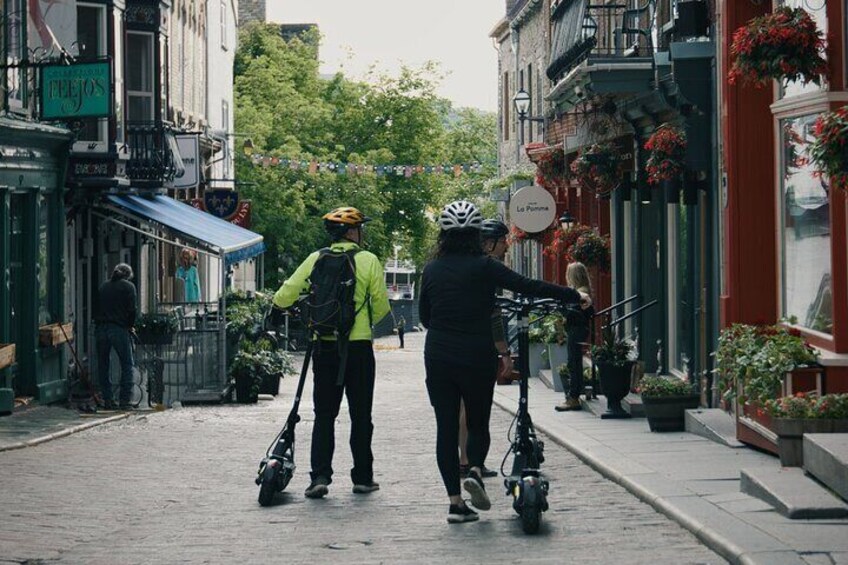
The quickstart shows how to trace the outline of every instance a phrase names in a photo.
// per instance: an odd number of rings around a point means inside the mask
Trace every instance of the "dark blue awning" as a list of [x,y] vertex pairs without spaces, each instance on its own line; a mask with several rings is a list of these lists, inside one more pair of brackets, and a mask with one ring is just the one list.
[[243,228],[169,197],[162,195],[147,197],[128,195],[108,195],[108,201],[135,219],[154,224],[181,237],[198,242],[223,258],[227,266],[262,254],[265,250],[263,236]]

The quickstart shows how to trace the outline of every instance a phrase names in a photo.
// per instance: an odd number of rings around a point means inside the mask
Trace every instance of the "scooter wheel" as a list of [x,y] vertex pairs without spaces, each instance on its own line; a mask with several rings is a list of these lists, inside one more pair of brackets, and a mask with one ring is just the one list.
[[541,509],[535,504],[526,504],[522,506],[521,516],[522,528],[525,534],[529,534],[530,535],[538,533],[540,527],[541,515]]
[[276,468],[272,465],[267,465],[263,473],[258,499],[259,504],[264,507],[270,506],[272,504],[276,491]]

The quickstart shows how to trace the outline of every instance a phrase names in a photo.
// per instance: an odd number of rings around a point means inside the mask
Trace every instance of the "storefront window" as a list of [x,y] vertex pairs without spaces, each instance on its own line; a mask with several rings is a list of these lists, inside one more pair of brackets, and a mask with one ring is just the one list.
[[[811,16],[824,36],[827,36],[828,29],[828,25],[826,13],[826,0],[782,0],[781,5],[793,8],[799,7],[809,12]],[[795,81],[787,84],[781,84],[781,97],[789,97],[819,91],[824,89],[824,84],[820,86],[812,82],[805,84],[801,81]]]
[[808,115],[781,121],[781,141],[783,149],[781,157],[781,220],[782,254],[781,268],[782,314],[799,325],[828,334],[832,333],[831,240],[827,179],[817,175],[808,155],[809,146],[814,138],[814,125],[817,115]]
[[[5,16],[8,32],[6,50],[6,61],[10,66],[18,63],[26,58],[25,28],[26,16],[26,5],[24,0],[8,0],[5,4],[6,14],[0,13],[0,21]],[[6,70],[6,79],[7,101],[11,108],[22,108],[25,104],[26,75],[23,67],[17,67]]]
[[674,359],[672,359],[672,367],[686,372],[692,355],[691,346],[692,331],[691,324],[691,315],[693,311],[690,267],[692,258],[689,248],[689,225],[688,216],[689,206],[677,206],[675,228],[675,243],[674,247],[675,261],[674,283],[675,287],[675,302],[673,306],[676,314],[674,331],[677,345]]
[[50,311],[49,281],[50,273],[49,265],[51,261],[49,245],[50,235],[50,199],[42,199],[39,211],[38,252],[38,271],[37,275],[38,285],[39,325],[45,325],[54,321]]
[[127,90],[128,108],[127,117],[128,121],[141,122],[152,122],[154,118],[155,81],[154,68],[154,37],[152,33],[127,32]]

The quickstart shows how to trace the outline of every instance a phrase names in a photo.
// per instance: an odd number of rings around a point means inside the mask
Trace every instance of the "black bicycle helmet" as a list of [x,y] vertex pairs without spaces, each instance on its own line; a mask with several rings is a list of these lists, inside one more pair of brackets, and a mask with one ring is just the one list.
[[481,239],[490,239],[497,240],[509,234],[509,229],[503,222],[497,219],[487,219],[483,221],[481,228]]

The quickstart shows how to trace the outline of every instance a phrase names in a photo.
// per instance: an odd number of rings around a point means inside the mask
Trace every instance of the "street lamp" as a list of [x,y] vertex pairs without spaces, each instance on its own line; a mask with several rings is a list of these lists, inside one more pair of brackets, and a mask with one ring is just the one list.
[[576,220],[570,213],[568,210],[565,210],[558,220],[560,224],[561,229],[565,232],[569,231],[573,226]]
[[531,96],[522,88],[517,92],[513,98],[514,106],[520,122],[520,144],[524,146],[524,122],[526,121],[544,123],[546,118],[542,117],[534,117],[526,115],[529,111],[531,102]]

